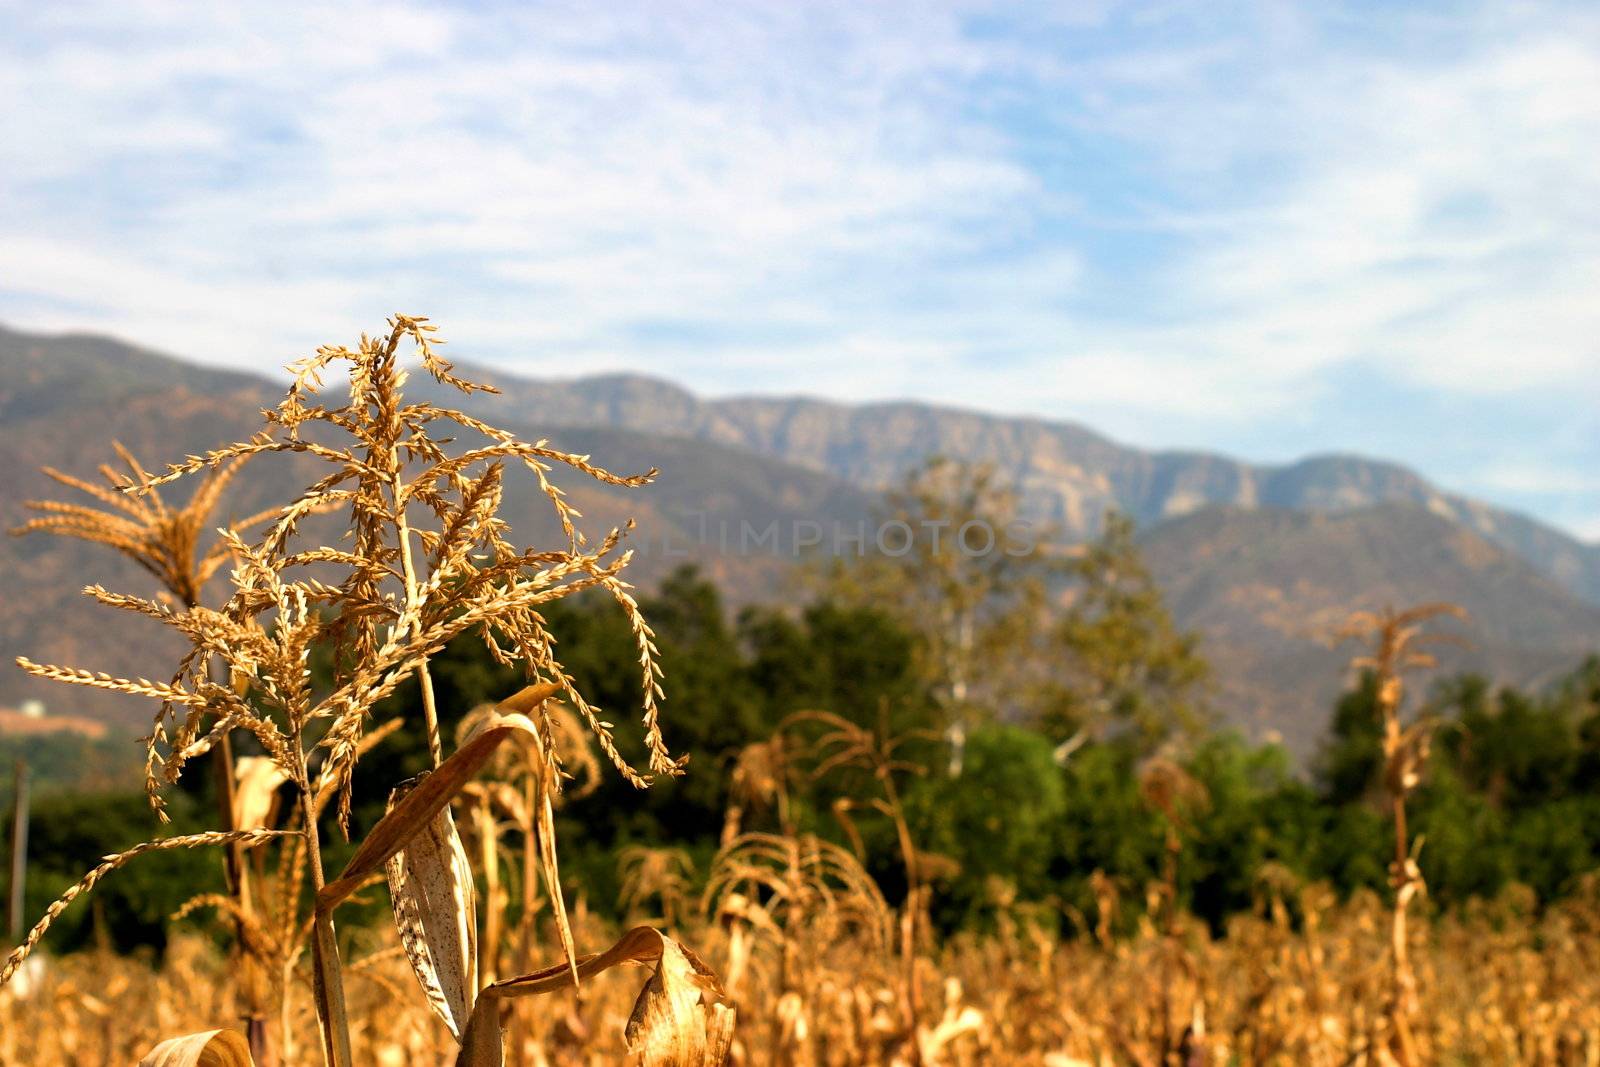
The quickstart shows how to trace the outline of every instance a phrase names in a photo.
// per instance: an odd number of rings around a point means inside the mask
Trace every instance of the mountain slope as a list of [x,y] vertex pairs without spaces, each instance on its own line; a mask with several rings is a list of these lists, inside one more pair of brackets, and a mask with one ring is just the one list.
[[1352,456],[1319,456],[1282,466],[1254,465],[1211,453],[1149,452],[1123,446],[1074,423],[997,416],[910,402],[847,405],[812,399],[748,397],[706,400],[669,383],[639,375],[612,375],[557,381],[533,380],[475,368],[473,375],[496,383],[520,411],[539,423],[616,426],[719,442],[829,473],[863,487],[885,487],[932,454],[990,462],[1021,490],[1028,515],[1056,525],[1070,539],[1093,536],[1107,509],[1119,509],[1144,527],[1209,506],[1339,511],[1392,502],[1416,504],[1459,522],[1514,553],[1585,599],[1600,603],[1600,545],[1588,545],[1525,516],[1437,489],[1417,474],[1395,464]]
[[110,338],[86,334],[47,335],[24,333],[0,326],[0,424],[44,416],[64,407],[75,407],[179,388],[211,396],[258,388],[262,380],[245,374],[194,365]]
[[1396,503],[1338,513],[1212,508],[1159,525],[1142,539],[1143,551],[1177,619],[1203,633],[1203,648],[1218,675],[1218,703],[1250,726],[1281,731],[1292,750],[1308,752],[1322,731],[1354,646],[1332,647],[1330,637],[1351,612],[1444,599],[1468,609],[1470,620],[1445,626],[1466,642],[1438,650],[1446,670],[1472,669],[1516,685],[1543,682],[1600,646],[1600,608],[1580,601],[1506,550],[1460,524],[1415,505]]

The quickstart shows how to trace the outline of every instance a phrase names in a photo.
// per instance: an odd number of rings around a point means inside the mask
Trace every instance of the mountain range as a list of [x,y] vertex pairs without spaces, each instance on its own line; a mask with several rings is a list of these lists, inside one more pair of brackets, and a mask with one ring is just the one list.
[[1347,455],[1319,455],[1281,466],[1253,464],[1214,453],[1142,450],[1120,444],[1077,424],[1024,417],[1008,417],[910,402],[845,404],[803,397],[703,399],[669,382],[637,375],[603,375],[570,380],[529,380],[471,366],[463,371],[500,388],[506,407],[538,425],[627,427],[633,431],[713,442],[830,474],[854,485],[880,490],[933,454],[986,462],[1020,491],[1025,511],[1073,538],[1092,537],[1109,508],[1124,512],[1143,528],[1208,507],[1310,511],[1345,511],[1391,503],[1414,504],[1470,529],[1521,558],[1579,596],[1600,603],[1600,545],[1587,544],[1524,515],[1441,490],[1399,464]]
[[[617,471],[661,468],[656,484],[631,493],[570,476],[561,482],[597,531],[636,517],[639,582],[647,585],[681,563],[693,562],[718,581],[734,604],[791,596],[791,545],[745,552],[723,550],[717,531],[856,527],[870,515],[883,489],[932,454],[990,463],[1018,488],[1025,513],[1067,542],[1092,536],[1109,508],[1126,512],[1139,524],[1144,550],[1180,624],[1198,629],[1217,676],[1213,700],[1222,716],[1258,735],[1275,733],[1304,755],[1320,736],[1349,651],[1330,648],[1325,635],[1352,609],[1435,599],[1455,600],[1473,612],[1446,666],[1477,669],[1518,685],[1547,679],[1600,645],[1600,550],[1525,516],[1441,490],[1400,465],[1350,456],[1319,456],[1275,468],[1197,452],[1152,452],[1122,445],[1075,424],[998,416],[908,402],[854,405],[807,398],[702,398],[662,380],[632,374],[540,381],[458,363],[461,374],[498,385],[502,395],[448,398],[528,437],[542,437]],[[203,367],[101,336],[35,334],[0,328],[0,523],[10,528],[26,517],[22,501],[65,492],[37,472],[42,463],[89,475],[119,439],[152,467],[251,433],[282,387],[276,379]],[[9,665],[15,655],[124,673],[155,674],[177,649],[150,623],[114,616],[77,595],[87,581],[146,592],[150,582],[135,568],[88,545],[37,536],[0,542],[0,704],[38,698],[58,709],[132,727],[149,711],[131,699],[39,683]],[[242,515],[307,483],[308,466],[267,456],[239,479],[227,507]],[[507,516],[526,542],[547,538],[557,530],[541,496],[508,493]],[[412,392],[437,388],[417,374]]]

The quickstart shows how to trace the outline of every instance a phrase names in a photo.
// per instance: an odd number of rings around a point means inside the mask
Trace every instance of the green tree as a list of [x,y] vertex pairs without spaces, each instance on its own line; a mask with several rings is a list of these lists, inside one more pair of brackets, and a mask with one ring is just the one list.
[[886,701],[893,709],[923,708],[913,725],[927,725],[929,696],[916,662],[916,637],[895,616],[880,608],[819,599],[795,615],[770,608],[749,609],[741,615],[739,630],[742,644],[747,651],[749,681],[769,707],[768,720],[774,724],[795,711],[811,709],[829,709],[863,726],[873,725]]
[[1362,671],[1354,688],[1342,694],[1336,703],[1330,728],[1317,759],[1316,776],[1321,786],[1324,800],[1333,805],[1340,806],[1372,799],[1382,765],[1382,723],[1377,711],[1376,679],[1371,671]]
[[1016,492],[1001,481],[992,466],[936,457],[913,471],[885,499],[872,554],[856,562],[834,561],[826,571],[825,596],[850,604],[880,605],[918,635],[916,663],[944,721],[952,748],[952,770],[959,768],[966,731],[1016,706],[1024,691],[1026,652],[1038,633],[1045,593],[1045,562],[1039,546],[1041,533],[1021,517]]
[[927,778],[915,781],[907,792],[908,820],[921,847],[955,860],[960,868],[937,899],[946,925],[955,925],[988,908],[992,879],[1002,879],[1014,887],[1020,899],[1037,901],[1052,892],[1051,857],[1058,826],[1069,817],[1066,786],[1048,740],[1035,732],[1013,726],[989,725],[974,730],[968,740],[963,773],[957,779]]
[[1210,805],[1194,822],[1185,845],[1183,859],[1189,886],[1189,908],[1220,932],[1227,916],[1252,905],[1260,873],[1270,862],[1304,877],[1309,870],[1322,823],[1316,792],[1296,776],[1288,754],[1277,745],[1251,745],[1235,732],[1227,730],[1202,739],[1185,767],[1204,788]]
[[1054,736],[1065,738],[1080,730],[1097,735],[1116,728],[1130,730],[1147,751],[1174,732],[1195,734],[1206,722],[1201,696],[1210,671],[1199,651],[1199,634],[1177,629],[1160,590],[1139,555],[1131,520],[1112,512],[1101,537],[1072,561],[1068,569],[1073,582],[1067,608],[1051,633],[1054,673],[1041,699],[1040,720]]

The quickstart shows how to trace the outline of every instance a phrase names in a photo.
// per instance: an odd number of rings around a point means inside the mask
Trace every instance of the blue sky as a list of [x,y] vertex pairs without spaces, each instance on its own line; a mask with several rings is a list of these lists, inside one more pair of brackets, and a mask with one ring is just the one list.
[[804,392],[850,400],[899,396],[1081,421],[1135,445],[1223,450],[1266,462],[1332,449],[1397,458],[1452,488],[1522,508],[1592,539],[1600,532],[1600,12],[1577,4],[998,4],[298,5],[38,4],[0,2],[0,320],[32,329],[98,329],[201,360],[269,369],[325,341],[349,339],[395,310],[432,315],[461,356],[546,375],[630,369],[667,376],[705,393]]

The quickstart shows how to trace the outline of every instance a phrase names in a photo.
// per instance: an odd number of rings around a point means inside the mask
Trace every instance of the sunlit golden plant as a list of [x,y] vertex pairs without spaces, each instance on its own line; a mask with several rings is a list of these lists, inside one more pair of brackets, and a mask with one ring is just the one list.
[[1434,722],[1427,718],[1406,722],[1403,715],[1405,672],[1436,666],[1436,658],[1423,646],[1451,638],[1447,635],[1426,632],[1423,624],[1441,617],[1465,618],[1465,610],[1451,603],[1432,603],[1401,610],[1354,613],[1340,631],[1340,637],[1370,641],[1371,652],[1351,659],[1351,667],[1371,671],[1374,680],[1376,710],[1382,724],[1383,782],[1389,803],[1395,839],[1389,877],[1394,893],[1390,949],[1392,988],[1388,1008],[1388,1051],[1402,1067],[1414,1067],[1420,1057],[1412,1027],[1418,1005],[1416,974],[1410,958],[1407,912],[1413,901],[1427,890],[1416,856],[1420,838],[1414,844],[1407,829],[1407,798],[1421,782],[1429,753]]

